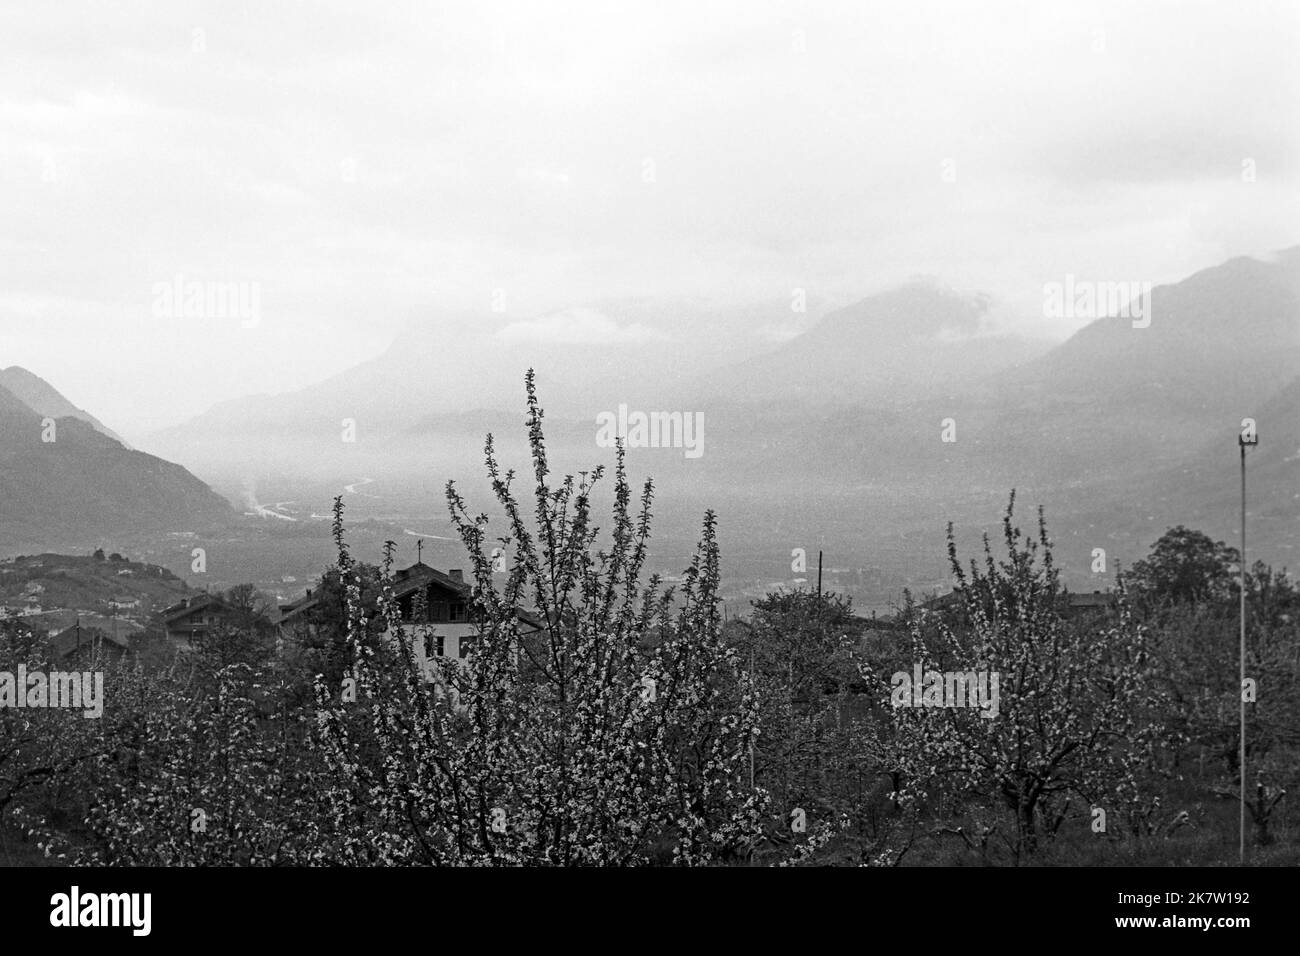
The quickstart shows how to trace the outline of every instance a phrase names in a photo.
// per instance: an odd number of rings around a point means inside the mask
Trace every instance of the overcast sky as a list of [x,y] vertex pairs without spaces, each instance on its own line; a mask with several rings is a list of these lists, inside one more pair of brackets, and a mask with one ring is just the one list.
[[[1009,320],[1056,338],[1075,327],[1042,317],[1043,283],[1065,277],[1168,282],[1237,254],[1259,254],[1299,242],[1297,118],[1300,114],[1300,3],[1270,3],[721,3],[286,3],[8,3],[0,14],[0,365],[28,366],[127,437],[196,414],[218,399],[303,386],[383,350],[400,324],[501,307],[522,318],[628,296],[735,304],[785,302],[801,287],[812,302],[838,305],[918,274],[996,296]],[[261,321],[156,316],[155,284],[188,280],[257,283]],[[577,311],[599,333],[599,312]]]

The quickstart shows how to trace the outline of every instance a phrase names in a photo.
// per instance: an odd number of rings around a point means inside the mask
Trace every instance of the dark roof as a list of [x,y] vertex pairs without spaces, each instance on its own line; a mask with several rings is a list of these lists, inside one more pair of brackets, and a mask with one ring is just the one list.
[[[472,587],[464,581],[460,571],[454,570],[449,573],[443,573],[420,562],[419,562],[394,574],[394,596],[400,598],[412,593],[429,584],[435,584],[458,595],[467,601],[471,599]],[[533,612],[517,608],[516,613],[519,620],[538,630],[542,629],[546,626],[544,620]]]
[[321,599],[319,589],[314,591],[310,590],[299,600],[279,607],[280,613],[276,623],[283,624],[296,618],[318,606]]
[[[460,575],[459,571],[445,573],[418,562],[408,567],[397,570],[393,575],[393,591],[396,598],[404,597],[430,584],[435,584],[468,600],[471,593],[470,585],[452,575]],[[279,625],[289,623],[319,605],[321,599],[319,586],[297,601],[280,607]]]
[[[1112,591],[1094,591],[1090,593],[1068,593],[1064,602],[1065,606],[1070,609],[1114,607],[1118,601],[1118,595]],[[936,610],[958,606],[962,595],[961,588],[930,599],[920,605],[923,609]]]
[[169,625],[183,619],[200,610],[214,606],[223,610],[227,609],[224,601],[214,595],[202,594],[185,600],[164,610],[162,616],[165,623]]
[[927,609],[946,608],[944,607],[955,606],[961,602],[962,598],[962,589],[956,589],[945,594],[936,596],[920,603],[920,607]]
[[462,578],[459,571],[443,573],[418,561],[416,564],[396,572],[393,580],[395,596],[400,597],[413,592],[425,585],[432,583],[468,598],[472,589]]
[[65,657],[77,650],[79,646],[89,649],[95,641],[114,646],[123,651],[129,650],[130,644],[126,639],[98,629],[83,628],[79,636],[75,628],[66,628],[50,640],[51,645],[59,657]]
[[[430,584],[434,584],[459,596],[468,602],[471,598],[473,588],[464,581],[460,571],[454,570],[447,574],[420,562],[396,571],[393,576],[393,596],[399,599],[413,593]],[[282,625],[290,622],[316,607],[320,601],[320,589],[316,588],[295,602],[280,606],[280,614],[277,623]],[[532,612],[520,609],[516,611],[519,620],[540,631],[546,624],[540,616]]]
[[1113,592],[1105,592],[1096,591],[1089,593],[1069,594],[1069,607],[1105,607],[1114,606],[1118,600],[1118,595]]

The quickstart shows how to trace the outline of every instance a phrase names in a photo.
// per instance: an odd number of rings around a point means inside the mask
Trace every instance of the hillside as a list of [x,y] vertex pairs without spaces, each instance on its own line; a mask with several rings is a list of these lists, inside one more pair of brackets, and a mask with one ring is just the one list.
[[120,443],[125,447],[129,447],[125,441],[88,412],[75,406],[44,379],[19,366],[12,366],[0,371],[0,385],[38,414],[54,418],[71,417],[85,422],[100,433]]
[[[774,386],[771,401],[731,399],[711,406],[714,456],[722,467],[743,467],[746,479],[769,473],[857,475],[862,482],[942,479],[949,464],[958,467],[964,485],[1006,487],[1034,480],[1057,488],[1104,487],[1133,475],[1196,461],[1205,445],[1234,435],[1242,418],[1262,413],[1293,381],[1300,366],[1300,257],[1293,249],[1268,262],[1240,258],[1153,291],[1153,323],[1146,329],[1133,328],[1129,319],[1100,318],[1048,353],[1005,370],[983,362],[979,352],[959,347],[967,381],[947,376],[908,401],[867,401],[815,413],[798,395]],[[940,322],[933,311],[917,313],[921,339],[932,337]],[[949,417],[956,423],[956,441],[940,442],[940,422]],[[882,334],[882,354],[890,354],[910,339]],[[820,385],[819,400],[828,401],[833,390]],[[847,330],[825,344],[849,339]]]
[[959,294],[930,282],[918,281],[873,296],[828,314],[812,328],[777,349],[712,372],[696,387],[700,397],[709,401],[770,402],[777,398],[814,405],[890,404],[961,391],[991,374],[1040,354],[1047,346],[992,331],[989,322],[989,302],[984,296]]
[[0,386],[0,553],[12,554],[23,550],[73,545],[93,547],[101,537],[113,533],[188,530],[227,523],[236,517],[229,503],[179,465],[128,448],[76,417],[57,418],[53,441],[47,441],[42,414],[26,405],[7,389]]
[[45,554],[21,556],[0,562],[0,615],[22,616],[29,624],[54,632],[80,619],[82,627],[118,628],[119,634],[146,628],[153,614],[196,592],[165,568],[116,556]]

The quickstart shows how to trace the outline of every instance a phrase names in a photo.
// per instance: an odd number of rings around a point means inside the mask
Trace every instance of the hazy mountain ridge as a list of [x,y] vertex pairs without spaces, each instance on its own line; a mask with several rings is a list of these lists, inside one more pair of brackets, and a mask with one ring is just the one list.
[[777,349],[710,373],[704,395],[740,402],[770,402],[777,396],[818,405],[895,404],[971,386],[987,375],[1044,352],[1048,345],[989,329],[987,322],[990,300],[981,294],[963,295],[928,281],[914,281],[829,313],[812,328]]
[[[595,444],[595,411],[618,409],[701,411],[704,417],[704,455],[688,462],[677,449],[630,449],[632,473],[654,476],[663,498],[716,507],[760,547],[759,531],[785,539],[798,528],[836,528],[862,549],[917,528],[986,521],[1001,512],[1009,488],[1049,507],[1068,536],[1089,525],[1147,537],[1146,524],[1200,513],[1227,524],[1232,511],[1217,504],[1232,494],[1233,443],[1243,417],[1257,417],[1264,440],[1258,455],[1260,506],[1281,513],[1266,534],[1295,533],[1292,491],[1300,464],[1272,444],[1288,433],[1288,399],[1300,367],[1300,253],[1289,249],[1268,260],[1234,259],[1151,291],[1149,328],[1124,317],[1101,317],[1053,348],[999,336],[989,327],[989,299],[915,282],[836,311],[779,345],[715,368],[656,377],[674,341],[646,343],[646,363],[612,383],[598,348],[523,340],[501,343],[513,320],[495,315],[454,341],[442,325],[400,339],[388,353],[299,393],[229,404],[171,433],[168,456],[191,464],[206,477],[236,486],[250,469],[311,478],[323,486],[373,476],[374,505],[395,514],[416,507],[437,512],[442,479],[480,474],[483,433],[494,432],[505,460],[517,464],[523,452],[522,372],[536,364],[550,450],[559,469],[586,468],[613,455]],[[356,442],[342,440],[342,419],[356,421]],[[941,438],[950,419],[955,442]]]
[[[585,422],[622,404],[643,409],[714,409],[736,403],[835,405],[912,400],[935,388],[951,389],[1041,352],[1045,345],[990,333],[980,324],[988,300],[949,292],[929,283],[916,283],[872,297],[811,323],[788,305],[711,312],[699,306],[677,310],[663,305],[665,321],[650,324],[651,306],[572,309],[528,319],[493,314],[444,316],[429,326],[408,328],[384,354],[299,391],[227,401],[190,421],[148,436],[150,450],[231,481],[243,462],[284,466],[316,460],[337,468],[355,457],[339,440],[345,419],[355,422],[357,436],[388,455],[403,458],[412,433],[429,434],[445,423],[453,433],[482,413],[509,422],[521,406],[523,375],[532,367],[550,419]],[[911,324],[881,348],[878,334],[896,317]],[[577,332],[562,332],[566,321],[575,323]]]
[[1300,368],[1300,251],[1300,247],[1277,254],[1273,263],[1241,257],[1197,273],[1180,282],[1152,289],[1149,328],[1134,328],[1131,319],[1110,316],[1091,323],[1042,358],[1025,366],[1023,380],[1027,388],[1062,394],[1095,394],[1099,384],[1111,394],[1138,397],[1147,402],[1195,400],[1209,407],[1262,401]]
[[772,343],[751,333],[755,321],[770,335],[785,328],[793,334],[801,324],[783,308],[710,310],[700,303],[605,302],[533,316],[486,312],[431,315],[407,326],[384,353],[301,390],[227,400],[183,424],[152,433],[146,441],[152,450],[176,460],[210,460],[255,445],[273,457],[290,442],[336,442],[342,420],[351,418],[368,437],[401,435],[425,419],[487,412],[499,415],[519,409],[524,375],[532,367],[552,415],[585,418],[604,408],[615,393],[625,401],[655,401],[692,385],[700,374],[717,363],[714,353],[741,357],[771,349]]
[[75,406],[44,380],[21,366],[12,366],[0,371],[0,386],[6,389],[27,406],[41,415],[55,418],[72,417],[90,424],[95,430],[129,448],[130,447],[123,439],[88,412]]
[[53,441],[45,441],[44,419],[50,416],[31,408],[6,388],[0,386],[0,548],[9,553],[28,548],[93,542],[97,537],[129,532],[176,530],[227,523],[237,518],[229,503],[181,466],[129,448],[78,417],[57,417],[54,422]]

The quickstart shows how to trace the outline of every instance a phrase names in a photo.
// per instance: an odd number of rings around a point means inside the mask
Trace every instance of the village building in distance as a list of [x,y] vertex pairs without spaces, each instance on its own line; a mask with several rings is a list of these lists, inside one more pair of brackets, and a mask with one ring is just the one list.
[[235,626],[235,611],[217,595],[201,594],[183,600],[162,612],[162,620],[167,638],[183,645],[191,645],[194,638],[201,638],[216,630]]

